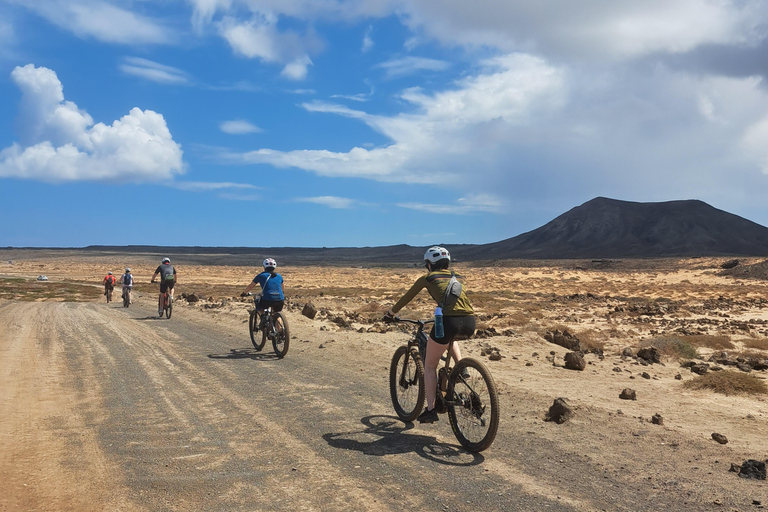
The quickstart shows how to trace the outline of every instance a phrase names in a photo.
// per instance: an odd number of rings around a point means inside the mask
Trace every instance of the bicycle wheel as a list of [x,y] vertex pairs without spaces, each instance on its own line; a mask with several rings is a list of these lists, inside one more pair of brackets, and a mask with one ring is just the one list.
[[284,357],[287,353],[290,341],[290,337],[288,325],[285,316],[281,313],[276,313],[273,318],[274,335],[272,338],[273,347],[276,354],[279,358]]
[[130,301],[130,299],[128,293],[124,291],[123,294],[123,305],[125,308],[129,307]]
[[172,314],[173,301],[171,296],[167,294],[166,301],[167,301],[165,310],[166,318],[170,319],[170,318]]
[[499,414],[498,395],[494,380],[486,366],[481,362],[472,358],[463,358],[455,366],[449,377],[447,394],[448,400],[448,416],[453,431],[457,439],[464,448],[471,452],[479,452],[485,450],[492,444],[498,430]]
[[411,422],[418,417],[424,406],[425,397],[424,378],[424,370],[422,362],[416,349],[410,349],[406,346],[400,346],[393,356],[390,368],[390,390],[391,398],[395,411],[400,419],[405,422]]
[[265,337],[262,336],[258,327],[259,323],[259,315],[255,310],[251,312],[249,319],[249,328],[250,338],[253,345],[256,350],[259,351],[264,347],[265,341]]

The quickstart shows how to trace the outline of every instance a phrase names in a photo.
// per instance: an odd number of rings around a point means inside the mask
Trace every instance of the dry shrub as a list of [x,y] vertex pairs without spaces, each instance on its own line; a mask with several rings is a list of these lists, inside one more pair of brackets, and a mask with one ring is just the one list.
[[379,303],[375,301],[371,301],[362,305],[361,307],[357,308],[356,312],[363,313],[374,313],[381,312],[386,313],[387,308]]
[[604,348],[604,342],[599,339],[602,335],[592,330],[576,331],[575,336],[579,339],[580,345],[582,350],[590,351],[597,350],[602,351]]
[[729,337],[725,335],[688,335],[683,337],[684,341],[695,347],[702,348],[709,348],[715,350],[726,350],[735,348],[735,345],[731,341]]
[[644,340],[638,344],[638,348],[654,347],[658,349],[662,356],[673,359],[691,359],[700,357],[695,347],[686,341],[687,336],[663,336]]
[[743,341],[744,348],[764,351],[768,351],[768,339],[748,339]]
[[741,372],[729,371],[726,370],[717,372],[710,372],[687,381],[682,384],[686,389],[705,389],[729,396],[734,394],[753,395],[759,395],[768,394],[768,385],[761,379],[752,375]]

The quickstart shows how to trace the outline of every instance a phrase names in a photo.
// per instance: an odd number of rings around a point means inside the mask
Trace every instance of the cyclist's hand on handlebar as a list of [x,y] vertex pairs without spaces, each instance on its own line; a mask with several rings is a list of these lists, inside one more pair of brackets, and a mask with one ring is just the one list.
[[394,321],[395,319],[394,313],[391,312],[391,310],[384,315],[383,320],[386,323],[390,323]]
[[246,297],[250,294],[246,292],[242,292],[240,295],[240,297]]

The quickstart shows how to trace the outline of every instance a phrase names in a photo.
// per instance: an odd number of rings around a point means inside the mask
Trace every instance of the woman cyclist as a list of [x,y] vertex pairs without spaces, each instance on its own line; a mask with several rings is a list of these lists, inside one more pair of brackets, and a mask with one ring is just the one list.
[[271,306],[273,312],[278,312],[282,310],[284,305],[284,282],[282,276],[275,272],[278,263],[272,258],[266,258],[262,264],[265,271],[255,276],[251,283],[246,287],[241,296],[246,296],[258,283],[262,289],[261,297],[255,297],[254,299],[256,310],[261,312]]
[[[437,382],[437,368],[441,357],[450,343],[458,335],[473,336],[476,326],[476,321],[473,308],[465,293],[463,285],[461,294],[455,304],[443,310],[444,334],[442,338],[436,338],[434,325],[430,332],[426,350],[424,378],[427,406],[421,415],[417,418],[420,423],[432,423],[439,420],[435,406]],[[410,289],[386,314],[385,320],[391,320],[395,314],[411,301],[425,287],[438,305],[442,305],[452,274],[448,269],[450,262],[450,255],[446,248],[434,246],[425,251],[424,259],[428,273],[418,279]],[[456,362],[462,358],[458,344],[454,341],[450,355]],[[457,274],[454,274],[457,279],[463,284],[463,278]]]

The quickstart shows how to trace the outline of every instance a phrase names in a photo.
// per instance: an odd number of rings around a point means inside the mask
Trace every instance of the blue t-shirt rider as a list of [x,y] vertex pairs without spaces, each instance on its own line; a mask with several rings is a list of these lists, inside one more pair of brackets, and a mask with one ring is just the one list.
[[268,258],[263,261],[264,272],[256,275],[240,296],[246,296],[257,284],[261,286],[262,292],[260,297],[255,297],[255,305],[257,310],[263,310],[270,306],[274,312],[278,312],[283,309],[285,297],[284,294],[284,282],[282,276],[274,271],[278,263],[272,258]]

